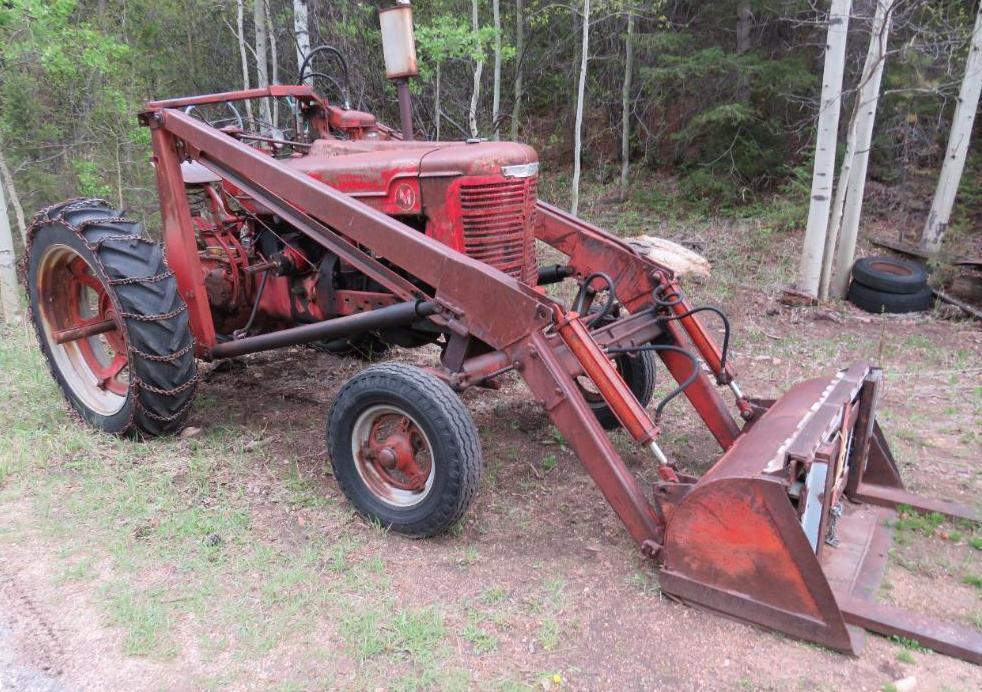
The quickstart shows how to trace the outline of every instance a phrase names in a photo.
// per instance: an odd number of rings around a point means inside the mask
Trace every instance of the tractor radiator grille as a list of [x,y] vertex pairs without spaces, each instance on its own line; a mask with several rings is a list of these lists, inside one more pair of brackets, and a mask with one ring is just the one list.
[[536,179],[532,177],[494,182],[462,184],[460,188],[460,200],[462,213],[464,249],[466,254],[522,281],[533,284],[537,275],[533,229],[533,217],[536,200]]

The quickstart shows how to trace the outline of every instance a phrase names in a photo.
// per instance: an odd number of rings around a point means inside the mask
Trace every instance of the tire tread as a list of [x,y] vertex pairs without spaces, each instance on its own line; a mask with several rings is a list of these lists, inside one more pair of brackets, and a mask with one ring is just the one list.
[[[189,412],[198,379],[191,332],[186,307],[180,295],[176,278],[167,265],[165,255],[160,245],[142,236],[142,224],[128,219],[103,200],[73,200],[49,208],[37,216],[31,228],[31,240],[40,229],[52,224],[66,227],[76,234],[97,259],[105,288],[115,302],[124,322],[130,372],[130,394],[133,398],[133,411],[128,425],[116,432],[122,434],[135,428],[145,435],[154,436],[172,433],[182,428]],[[38,331],[38,339],[43,344],[43,335]],[[164,319],[159,315],[174,315]]]
[[[347,382],[338,393],[329,416],[328,443],[333,465],[339,463],[341,455],[351,456],[348,451],[336,448],[338,439],[346,437],[340,427],[344,418],[345,409],[360,394],[367,391],[399,392],[412,397],[418,407],[425,413],[427,422],[433,426],[438,437],[459,452],[456,463],[447,465],[448,480],[434,510],[421,519],[406,525],[388,523],[395,531],[416,537],[429,537],[446,531],[464,515],[480,485],[483,469],[479,437],[470,414],[459,398],[444,382],[418,368],[398,363],[384,363],[369,367]],[[357,471],[351,475],[336,472],[335,476],[342,491],[362,513],[378,519],[358,504]]]

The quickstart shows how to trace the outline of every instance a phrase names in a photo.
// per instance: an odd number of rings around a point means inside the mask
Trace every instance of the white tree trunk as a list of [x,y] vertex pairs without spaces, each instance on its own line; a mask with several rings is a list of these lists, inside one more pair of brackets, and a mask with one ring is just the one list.
[[829,16],[829,26],[823,76],[823,80],[809,212],[799,272],[799,290],[814,296],[818,295],[824,249],[833,189],[836,149],[849,14],[852,0],[832,0]]
[[[265,0],[254,0],[254,9],[255,50],[257,81],[257,88],[264,88],[269,86],[269,81],[267,61],[267,30],[265,6]],[[260,105],[260,116],[263,121],[260,130],[267,128],[272,121],[269,99],[264,98],[259,101]]]
[[[250,75],[248,63],[245,33],[244,30],[244,0],[237,0],[236,5],[236,15],[238,38],[240,54],[243,84],[243,89],[247,90],[250,89]],[[253,119],[252,104],[248,99],[245,103],[247,117],[250,121]]]
[[516,0],[516,69],[514,83],[514,100],[511,118],[511,141],[517,141],[519,137],[520,106],[523,93],[523,70],[525,39],[524,32],[523,0]]
[[932,205],[921,239],[920,249],[932,254],[939,252],[947,228],[963,171],[975,117],[982,91],[982,6],[980,6],[976,19],[964,75],[952,124],[945,158]]
[[574,143],[574,169],[572,185],[571,206],[571,214],[576,215],[578,211],[581,170],[582,138],[582,126],[585,96],[585,89],[587,74],[589,49],[590,0],[583,0],[583,18],[581,56],[575,116]]
[[[309,53],[310,49],[309,21],[308,4],[307,0],[293,0],[294,33],[297,50],[297,60],[298,80],[300,67]],[[303,82],[310,85],[311,79],[307,79]]]
[[435,141],[440,141],[441,133],[441,110],[442,106],[441,101],[441,65],[438,61],[435,68],[434,101],[435,125]]
[[634,15],[631,9],[628,9],[627,24],[627,30],[625,38],[625,68],[622,89],[622,115],[621,154],[622,160],[620,184],[620,200],[625,201],[627,194],[629,172],[631,104],[631,88],[633,73],[634,51],[633,41],[634,27]]
[[502,49],[501,30],[500,7],[500,0],[492,0],[493,20],[495,32],[493,73],[492,116],[493,139],[499,140],[499,118],[501,86]]
[[4,186],[0,185],[0,316],[8,323],[19,321],[21,313],[19,290],[16,272],[16,258],[14,252],[13,240],[5,200]]
[[[471,136],[477,138],[479,132],[478,128],[477,113],[480,97],[481,78],[484,64],[482,47],[480,56],[475,63],[473,75],[473,83],[471,100],[469,110],[469,125]],[[472,0],[472,28],[476,35],[479,30],[479,11],[478,0]]]
[[[25,248],[27,244],[26,229],[26,222],[23,209],[17,193],[13,176],[0,149],[0,185],[5,185],[7,193],[14,211],[19,233]],[[0,147],[2,147],[2,142],[0,142]]]
[[[821,297],[843,297],[847,290],[851,268],[854,260],[866,181],[868,161],[892,19],[892,10],[895,0],[877,0],[866,61],[854,110],[847,151],[839,178],[829,234],[830,243],[826,243],[826,266],[832,262],[832,247],[835,247],[834,264],[825,267],[823,272]],[[846,162],[851,160],[850,170],[846,173]],[[845,191],[840,201],[840,190]]]
[[[272,84],[279,84],[278,63],[278,49],[275,28],[272,21],[270,10],[268,2],[266,2],[265,9],[265,15],[269,41],[271,74]],[[279,99],[272,99],[272,122],[274,127],[278,128]]]

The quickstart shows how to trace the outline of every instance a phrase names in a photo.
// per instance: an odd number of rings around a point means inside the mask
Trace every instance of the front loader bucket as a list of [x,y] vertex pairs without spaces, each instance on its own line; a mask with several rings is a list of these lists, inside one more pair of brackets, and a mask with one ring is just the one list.
[[982,664],[982,633],[874,601],[886,562],[895,507],[899,504],[979,521],[978,513],[967,507],[920,498],[903,490],[897,468],[873,415],[881,371],[859,364],[838,373],[834,379],[815,379],[797,385],[776,403],[758,402],[760,414],[705,476],[690,484],[662,484],[656,487],[656,498],[667,523],[660,576],[663,591],[691,604],[702,606],[844,652],[858,653],[863,643],[863,629],[910,638],[943,653]]

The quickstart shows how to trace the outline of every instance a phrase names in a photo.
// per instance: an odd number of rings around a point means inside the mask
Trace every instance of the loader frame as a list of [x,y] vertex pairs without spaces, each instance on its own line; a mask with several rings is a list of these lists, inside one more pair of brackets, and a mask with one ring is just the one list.
[[[308,86],[279,87],[149,103],[140,119],[150,127],[167,256],[187,305],[199,358],[215,359],[359,329],[352,321],[429,319],[449,334],[450,364],[441,374],[456,390],[483,383],[510,370],[518,373],[586,469],[642,551],[660,564],[663,590],[675,597],[840,650],[857,653],[861,642],[853,625],[912,638],[946,653],[979,662],[979,633],[954,629],[875,604],[869,587],[882,567],[887,519],[899,504],[978,519],[973,509],[923,499],[905,492],[874,414],[880,371],[865,365],[853,366],[831,380],[815,380],[795,396],[774,404],[747,399],[736,385],[731,366],[690,305],[672,271],[641,254],[625,242],[546,203],[537,203],[536,238],[568,256],[568,273],[579,282],[599,271],[611,278],[617,299],[630,315],[591,332],[577,313],[520,281],[451,248],[317,180],[289,167],[178,110],[189,105],[284,95],[311,104],[319,99]],[[180,167],[185,160],[195,160],[390,291],[401,303],[369,312],[219,344],[209,308]],[[687,384],[683,392],[723,450],[723,457],[701,480],[678,474],[657,446],[658,427],[627,388],[610,361],[610,351],[653,347],[675,381]],[[824,545],[832,508],[820,509],[817,546],[810,545],[787,493],[797,478],[823,464],[834,468],[822,493],[859,508],[843,520],[866,546],[831,567]],[[590,378],[625,429],[658,459],[660,478],[650,501],[593,414],[576,380]],[[775,451],[766,469],[745,451],[751,447]],[[734,569],[724,551],[757,550]],[[394,265],[433,289],[428,292],[391,269]],[[472,340],[487,345],[491,350],[469,358]],[[787,428],[778,421],[796,417],[803,426]],[[720,386],[730,387],[736,404],[725,401]],[[731,515],[722,522],[715,512]]]

